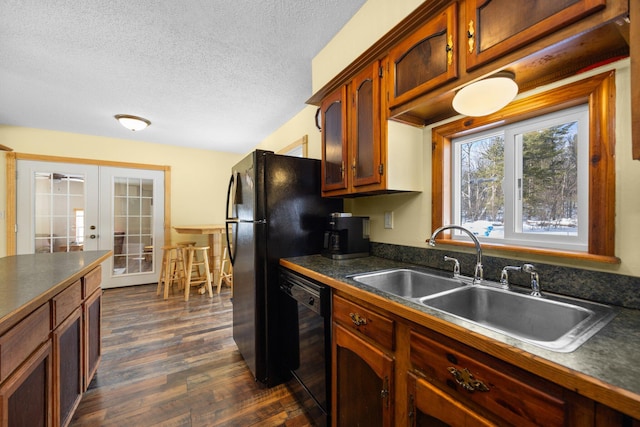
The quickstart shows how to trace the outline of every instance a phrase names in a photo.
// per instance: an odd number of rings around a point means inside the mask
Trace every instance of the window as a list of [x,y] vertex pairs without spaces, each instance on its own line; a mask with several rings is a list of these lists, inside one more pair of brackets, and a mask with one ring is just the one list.
[[525,243],[532,246],[587,251],[589,116],[587,104],[489,130],[452,139],[452,198],[453,222],[464,226],[488,241],[517,245]]
[[[432,196],[432,229],[448,224],[465,225],[473,229],[486,247],[516,252],[537,253],[611,263],[619,263],[614,253],[615,191],[614,139],[615,131],[615,72],[611,71],[513,102],[502,110],[486,117],[464,118],[433,129]],[[442,234],[442,243],[469,245],[464,236]]]

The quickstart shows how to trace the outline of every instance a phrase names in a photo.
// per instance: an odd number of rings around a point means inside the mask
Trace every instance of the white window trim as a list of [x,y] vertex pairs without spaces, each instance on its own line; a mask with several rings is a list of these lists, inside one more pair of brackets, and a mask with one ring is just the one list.
[[[503,238],[493,238],[489,236],[477,236],[481,241],[494,244],[523,245],[535,247],[576,251],[588,251],[589,197],[589,104],[583,104],[489,130],[470,134],[452,140],[453,151],[451,168],[452,188],[460,188],[460,171],[457,164],[460,154],[460,145],[464,143],[497,135],[504,134],[505,148],[505,164],[503,190],[505,196],[504,217],[505,229]],[[510,144],[517,136],[530,131],[554,126],[574,121],[578,123],[578,231],[577,236],[565,236],[525,233],[517,231],[517,220],[521,207],[517,200],[515,184],[517,175],[521,173],[522,164],[521,143]],[[460,218],[461,204],[460,192],[455,192],[452,196],[452,208],[453,218]],[[454,233],[451,237],[455,240],[470,241],[468,237],[460,233]],[[508,162],[507,159],[516,159]]]

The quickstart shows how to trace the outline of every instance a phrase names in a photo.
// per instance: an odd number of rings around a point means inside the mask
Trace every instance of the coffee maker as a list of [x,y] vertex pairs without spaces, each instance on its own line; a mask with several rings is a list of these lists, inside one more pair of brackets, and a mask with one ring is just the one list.
[[331,214],[328,220],[328,225],[324,235],[324,244],[322,254],[323,256],[334,259],[348,259],[369,256],[369,217],[353,216],[349,213],[342,213],[338,212]]

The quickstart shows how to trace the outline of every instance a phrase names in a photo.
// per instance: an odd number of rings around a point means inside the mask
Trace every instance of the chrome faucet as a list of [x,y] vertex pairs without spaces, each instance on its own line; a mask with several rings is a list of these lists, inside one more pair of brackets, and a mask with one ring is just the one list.
[[458,259],[452,257],[446,256],[444,256],[444,261],[450,261],[454,263],[453,273],[453,277],[456,278],[460,275],[460,265]]
[[473,284],[480,284],[483,279],[482,252],[480,243],[475,235],[469,230],[461,226],[455,225],[446,225],[439,228],[435,230],[431,236],[427,241],[430,246],[434,247],[436,244],[435,239],[439,233],[445,230],[450,229],[454,229],[462,231],[466,233],[471,239],[474,242],[477,256],[477,259],[474,273]]
[[508,276],[508,272],[511,271],[522,271],[522,267],[514,266],[505,266],[502,270],[500,279],[500,283],[502,288],[508,290],[510,289],[510,286]]
[[537,297],[542,296],[540,289],[539,278],[538,274],[535,270],[535,267],[531,264],[524,264],[522,267],[522,271],[530,273],[531,277],[531,288],[532,290],[531,295]]

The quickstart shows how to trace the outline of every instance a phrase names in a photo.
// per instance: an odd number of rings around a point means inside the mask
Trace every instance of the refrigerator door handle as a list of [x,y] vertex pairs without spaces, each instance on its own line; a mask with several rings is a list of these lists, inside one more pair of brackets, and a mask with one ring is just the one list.
[[[237,218],[233,216],[234,212],[233,211],[233,206],[235,206],[235,195],[233,200],[231,200],[232,191],[234,193],[236,192],[233,190],[236,183],[236,177],[235,173],[232,173],[229,181],[227,194],[226,201],[226,209],[225,216],[226,220],[237,220]],[[229,204],[233,201],[233,205]],[[231,208],[231,214],[229,213]]]
[[[230,239],[230,234],[237,237],[237,229],[234,233],[233,226],[238,226],[238,221],[226,221],[226,233],[225,233],[227,249],[229,255],[229,259],[232,266],[234,266],[235,262],[237,245],[237,241],[232,247]],[[231,232],[229,232],[229,227],[231,224]]]

